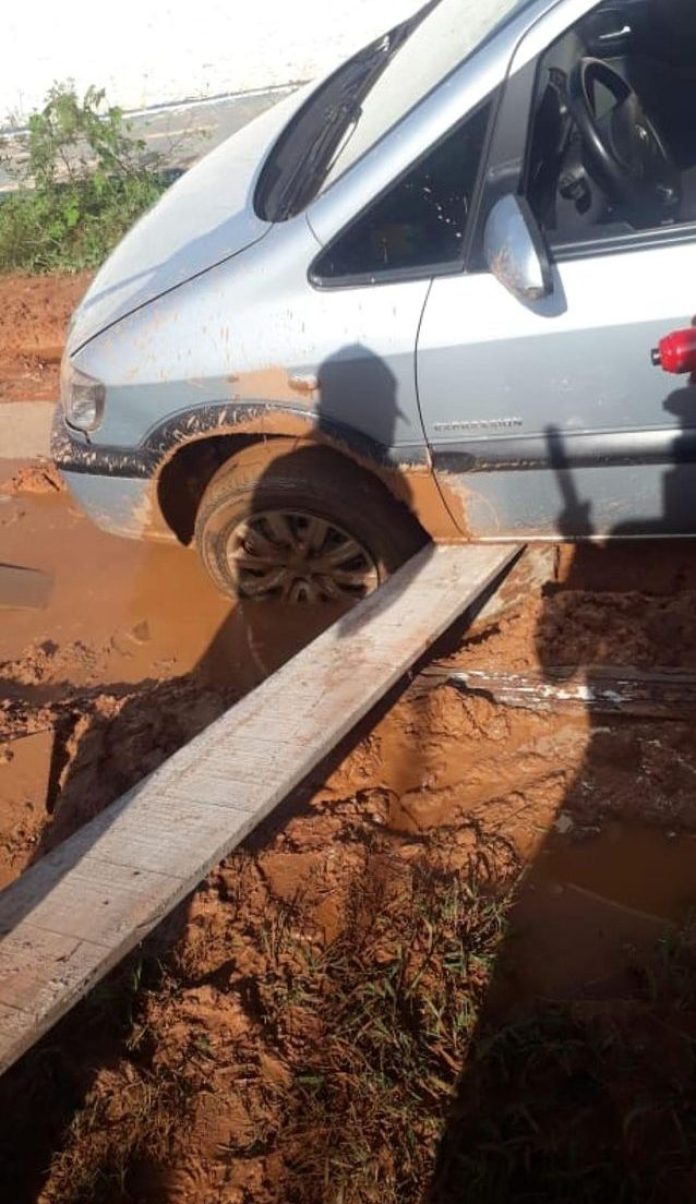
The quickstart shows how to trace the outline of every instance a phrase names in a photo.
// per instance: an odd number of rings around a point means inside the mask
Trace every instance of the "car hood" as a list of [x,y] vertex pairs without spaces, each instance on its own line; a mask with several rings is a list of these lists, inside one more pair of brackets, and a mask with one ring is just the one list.
[[305,86],[242,128],[186,172],[130,230],[97,274],[74,315],[68,335],[67,350],[70,355],[110,325],[152,300],[259,241],[272,226],[255,215],[252,197],[265,156],[293,113],[300,107],[311,88]]

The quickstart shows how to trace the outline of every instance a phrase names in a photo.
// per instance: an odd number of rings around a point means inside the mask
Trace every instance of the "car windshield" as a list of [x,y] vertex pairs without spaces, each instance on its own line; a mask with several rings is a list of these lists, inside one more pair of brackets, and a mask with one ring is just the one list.
[[308,100],[276,144],[262,173],[254,205],[259,215],[270,221],[284,220],[302,211],[313,198],[349,168],[498,27],[535,0],[431,0],[414,15],[343,64]]

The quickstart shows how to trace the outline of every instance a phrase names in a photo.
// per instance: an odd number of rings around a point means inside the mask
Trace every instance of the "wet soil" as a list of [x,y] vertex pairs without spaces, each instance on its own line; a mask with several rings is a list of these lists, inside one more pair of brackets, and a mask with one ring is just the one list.
[[[0,467],[0,543],[4,563],[40,571],[49,579],[49,598],[45,608],[2,609],[2,581],[0,577],[0,886],[8,882],[39,854],[107,804],[215,718],[223,708],[259,682],[341,613],[340,608],[282,615],[274,608],[234,607],[212,587],[194,552],[181,547],[133,542],[102,534],[83,516],[66,491],[55,488],[55,478],[40,468],[6,462]],[[22,767],[28,759],[36,763],[36,789],[29,790]],[[37,732],[51,735],[39,745]]]
[[66,329],[72,313],[91,280],[92,272],[84,272],[73,275],[43,276],[0,275],[0,401],[23,400],[57,400],[59,386],[59,370]]
[[[466,1063],[466,1041],[439,1041],[437,1082],[418,1098],[422,1150],[405,1178],[384,1167],[351,1193],[340,1172],[347,1156],[341,1136],[318,1119],[348,1103],[332,1094],[345,1079],[345,1011],[333,1012],[355,975],[375,992],[401,948],[418,945],[431,908],[445,933],[452,918],[437,892],[465,882],[498,902],[501,925],[456,982],[474,1022],[500,1026],[543,999],[557,1006],[601,1001],[605,1017],[636,994],[636,965],[689,918],[696,895],[696,744],[690,717],[663,722],[575,712],[552,714],[507,707],[420,679],[375,714],[242,850],[217,869],[153,940],[4,1079],[0,1092],[15,1102],[0,1141],[0,1161],[16,1200],[310,1201],[424,1199],[437,1164],[437,1135],[449,1134],[448,1105]],[[118,540],[95,531],[66,494],[6,467],[0,526],[4,560],[42,569],[54,579],[49,603],[42,611],[5,611],[0,629],[0,871],[3,884],[135,782],[280,663],[333,616],[232,607],[211,588],[193,552]],[[451,637],[439,654],[461,667],[542,669],[607,665],[693,667],[696,644],[696,550],[633,549],[551,556],[549,580],[502,615]],[[380,937],[356,945],[356,900],[368,898]],[[377,1129],[361,1166],[386,1157]],[[398,1124],[385,1113],[383,1131],[398,1146]],[[651,557],[650,590],[645,589],[645,556]],[[363,1034],[348,1060],[359,1059]]]
[[[369,1204],[530,1201],[692,1201],[696,1193],[696,944],[690,924],[696,893],[696,741],[692,716],[642,717],[515,708],[417,678],[394,693],[239,852],[220,865],[156,934],[0,1082],[0,1191],[15,1204],[138,1201],[196,1204]],[[334,612],[232,606],[213,589],[191,550],[122,541],[97,532],[43,466],[0,465],[0,560],[46,573],[52,586],[43,609],[0,609],[0,887],[126,790],[337,617]],[[571,668],[591,685],[595,668],[696,669],[696,548],[635,545],[549,553],[546,577],[510,596],[507,608],[449,636],[437,654],[456,667],[551,675]],[[87,279],[0,281],[0,398],[55,397],[63,325]]]

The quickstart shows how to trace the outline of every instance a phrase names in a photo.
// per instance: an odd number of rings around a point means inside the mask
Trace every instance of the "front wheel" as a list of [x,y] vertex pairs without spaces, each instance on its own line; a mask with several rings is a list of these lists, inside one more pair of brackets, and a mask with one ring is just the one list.
[[348,460],[317,447],[298,447],[294,441],[279,438],[245,449],[219,469],[204,494],[196,520],[195,541],[204,564],[218,588],[234,598],[281,601],[288,604],[357,601],[368,594],[426,542],[426,536],[403,504],[394,500],[382,484]]

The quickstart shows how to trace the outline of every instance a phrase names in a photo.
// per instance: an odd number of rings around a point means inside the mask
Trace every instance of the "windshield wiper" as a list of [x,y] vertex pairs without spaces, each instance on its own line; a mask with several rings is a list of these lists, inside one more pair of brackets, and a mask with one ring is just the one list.
[[274,166],[265,178],[266,199],[261,208],[272,211],[274,220],[285,220],[299,212],[313,199],[346,143],[346,135],[359,124],[364,99],[403,44],[422,20],[441,0],[431,0],[415,16],[395,27],[352,58],[327,83],[312,100],[291,130],[291,135],[283,149],[272,161]]
[[327,174],[336,152],[340,146],[350,125],[356,126],[362,112],[359,102],[349,103],[345,102],[336,108],[324,124],[320,132],[308,151],[300,160],[288,180],[279,202],[279,207],[284,218],[305,206],[316,192],[317,180],[323,178]]

